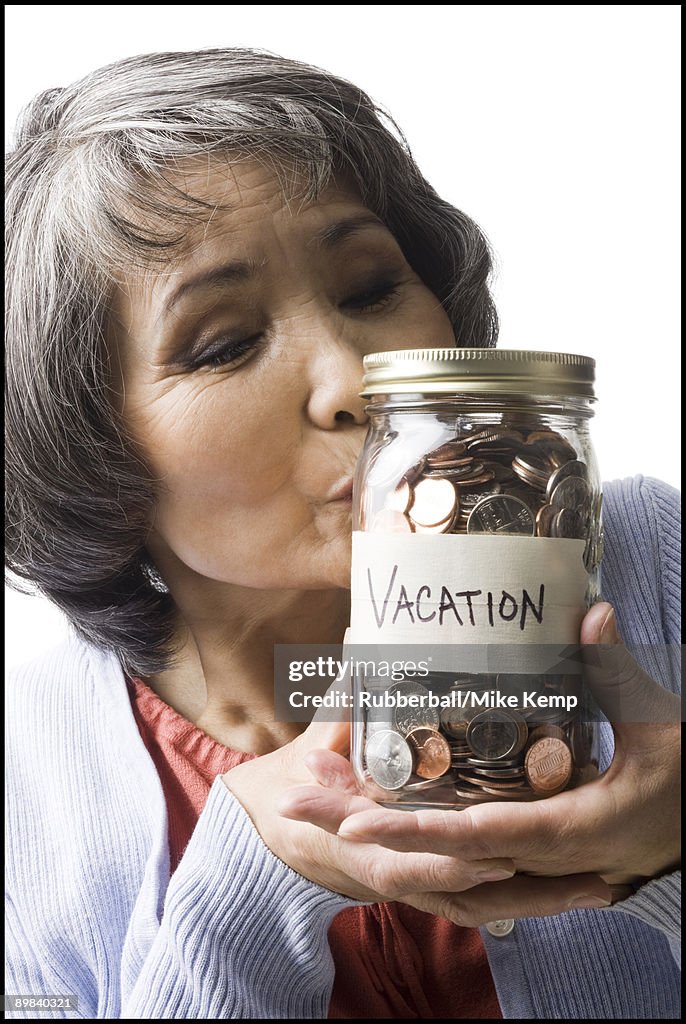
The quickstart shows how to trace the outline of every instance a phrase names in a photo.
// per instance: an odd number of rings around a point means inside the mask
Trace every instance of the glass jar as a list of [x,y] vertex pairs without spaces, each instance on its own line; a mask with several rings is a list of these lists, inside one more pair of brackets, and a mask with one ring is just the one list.
[[594,400],[594,360],[583,356],[545,352],[456,348],[388,352],[366,356],[363,397],[369,398],[370,429],[355,475],[353,519],[352,612],[348,642],[354,647],[352,764],[365,793],[382,804],[406,807],[464,807],[492,800],[537,800],[598,777],[598,733],[584,688],[578,644],[581,619],[598,596],[602,552],[601,483],[588,429]]

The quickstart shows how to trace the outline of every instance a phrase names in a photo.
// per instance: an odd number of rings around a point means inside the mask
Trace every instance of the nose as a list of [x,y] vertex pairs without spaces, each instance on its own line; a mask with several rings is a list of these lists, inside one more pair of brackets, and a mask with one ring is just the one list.
[[362,357],[358,349],[342,340],[329,338],[317,347],[311,358],[310,369],[310,391],[307,406],[308,415],[313,423],[323,429],[334,429],[343,425],[367,425],[368,419],[365,410],[366,401],[358,395],[362,388],[363,374]]

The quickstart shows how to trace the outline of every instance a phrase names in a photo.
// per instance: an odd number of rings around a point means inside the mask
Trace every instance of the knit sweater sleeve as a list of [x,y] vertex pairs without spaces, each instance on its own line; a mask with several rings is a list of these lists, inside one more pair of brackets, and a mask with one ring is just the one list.
[[[77,1012],[55,1007],[41,1013],[41,1017],[100,1019],[326,1018],[335,969],[326,935],[333,918],[343,909],[360,903],[313,883],[291,869],[268,849],[243,807],[217,775],[180,863],[170,880],[166,809],[159,777],[143,745],[126,698],[123,679],[107,658],[87,645],[75,645],[9,678],[8,725],[13,738],[8,757],[7,975],[6,993],[78,996]],[[29,1009],[10,1012],[9,1016],[32,1020],[37,1014]]]
[[[616,527],[612,542],[614,548],[609,589],[612,595],[623,596],[617,607],[620,631],[635,642],[628,645],[645,669],[669,689],[679,693],[680,673],[680,495],[676,489],[657,479],[639,476],[621,483],[621,504],[629,513],[625,519],[615,514]],[[632,896],[608,908],[611,912],[630,914],[666,935],[676,959],[680,960],[681,912],[681,871],[676,871],[649,881]],[[651,594],[657,622],[649,622],[636,596],[642,592]],[[636,577],[641,574],[641,587],[636,587]],[[654,634],[647,633],[650,626],[654,626]]]
[[158,930],[143,960],[133,972],[129,962],[123,986],[122,1017],[149,1019],[161,1018],[259,1018],[326,1018],[335,970],[327,938],[328,928],[338,911],[357,902],[317,886],[289,868],[266,847],[240,803],[217,776],[186,851],[168,886]]

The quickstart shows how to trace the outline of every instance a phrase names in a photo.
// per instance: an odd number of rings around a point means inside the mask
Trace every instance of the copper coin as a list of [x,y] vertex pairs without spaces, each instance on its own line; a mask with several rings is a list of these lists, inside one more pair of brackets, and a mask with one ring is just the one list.
[[414,498],[411,513],[411,518],[414,523],[424,526],[435,526],[446,521],[453,516],[456,504],[456,494],[454,486],[448,479],[424,477],[414,488]]
[[386,509],[391,509],[400,512],[404,514],[408,512],[411,506],[413,498],[413,492],[408,481],[404,478],[395,488],[395,489],[387,494],[384,504]]
[[[427,455],[427,460],[431,463],[440,463],[444,461],[449,461],[463,457],[467,450],[466,445],[463,441],[453,440],[445,443]],[[470,457],[467,457],[467,461],[470,461]]]
[[412,525],[403,513],[393,509],[381,509],[375,514],[371,523],[371,527],[370,532],[375,533],[395,534],[396,533],[412,533]]
[[556,514],[556,511],[551,504],[544,504],[539,509],[536,516],[536,532],[538,536],[549,537],[551,533],[552,520]]
[[533,536],[535,531],[534,516],[529,507],[522,501],[508,494],[500,494],[485,497],[475,506],[470,515],[467,526],[467,533],[489,533],[526,535]]
[[420,727],[408,732],[406,738],[414,754],[415,765],[414,772],[423,779],[435,779],[444,775],[451,768],[451,753],[448,743],[438,730],[425,727]]
[[571,779],[573,763],[570,749],[564,741],[555,737],[545,737],[534,742],[529,748],[525,757],[525,771],[526,777],[533,790],[537,793],[547,795],[553,795],[563,790]]

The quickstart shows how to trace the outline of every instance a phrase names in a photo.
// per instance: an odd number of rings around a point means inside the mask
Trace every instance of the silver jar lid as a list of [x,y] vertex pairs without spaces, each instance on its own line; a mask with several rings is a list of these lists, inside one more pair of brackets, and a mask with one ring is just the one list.
[[420,393],[425,394],[477,393],[545,395],[582,397],[594,400],[595,360],[589,357],[569,353],[508,349],[430,348],[373,353],[364,357],[364,384],[361,396],[367,398],[380,394]]

